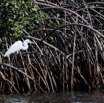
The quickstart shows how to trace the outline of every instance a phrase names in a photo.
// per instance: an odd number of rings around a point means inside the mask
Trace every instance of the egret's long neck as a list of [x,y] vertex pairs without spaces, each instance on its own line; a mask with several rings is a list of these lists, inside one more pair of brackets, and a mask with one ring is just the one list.
[[28,48],[28,43],[24,42],[23,41],[23,45],[22,50],[27,50]]

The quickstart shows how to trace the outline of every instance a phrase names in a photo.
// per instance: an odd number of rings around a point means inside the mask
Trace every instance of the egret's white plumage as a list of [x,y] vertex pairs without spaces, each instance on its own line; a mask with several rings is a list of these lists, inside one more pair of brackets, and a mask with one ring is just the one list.
[[5,54],[4,57],[8,57],[9,58],[11,54],[17,52],[17,53],[21,50],[27,50],[28,48],[28,43],[34,43],[32,42],[28,39],[26,39],[26,40],[22,42],[23,41],[17,41],[9,47],[9,48]]

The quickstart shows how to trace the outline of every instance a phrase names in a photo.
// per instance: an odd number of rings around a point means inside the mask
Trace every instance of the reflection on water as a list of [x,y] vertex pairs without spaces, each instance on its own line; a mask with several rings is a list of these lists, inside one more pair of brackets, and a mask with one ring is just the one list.
[[92,92],[94,93],[90,92],[88,93],[76,92],[78,93],[74,92],[76,93],[60,93],[44,94],[40,94],[24,95],[0,95],[0,103],[103,103],[104,101],[104,93],[98,92]]

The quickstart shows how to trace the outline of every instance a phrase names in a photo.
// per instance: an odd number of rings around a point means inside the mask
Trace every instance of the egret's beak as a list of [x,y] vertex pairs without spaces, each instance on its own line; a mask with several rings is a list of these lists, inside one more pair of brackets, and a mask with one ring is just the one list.
[[36,42],[31,42],[31,44],[36,44]]

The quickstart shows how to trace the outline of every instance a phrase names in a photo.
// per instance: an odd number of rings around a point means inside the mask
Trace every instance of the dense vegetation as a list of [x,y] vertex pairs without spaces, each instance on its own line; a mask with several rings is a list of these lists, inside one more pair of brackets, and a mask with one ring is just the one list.
[[[68,91],[85,90],[89,91],[94,90],[102,90],[104,87],[104,75],[103,77],[104,71],[104,1],[102,0],[95,1],[87,0],[88,1],[82,0],[54,0],[46,1],[42,0],[38,1],[32,0],[4,0],[0,2],[0,93],[10,93],[14,92],[19,93],[27,93],[27,92],[31,93],[40,91],[43,92],[56,92],[61,91],[65,92]],[[27,51],[20,51],[20,54],[15,53],[11,55],[9,63],[8,58],[4,58],[3,55],[7,50],[8,47],[13,43],[18,40],[23,40],[28,38],[38,43],[35,45],[31,45]]]

